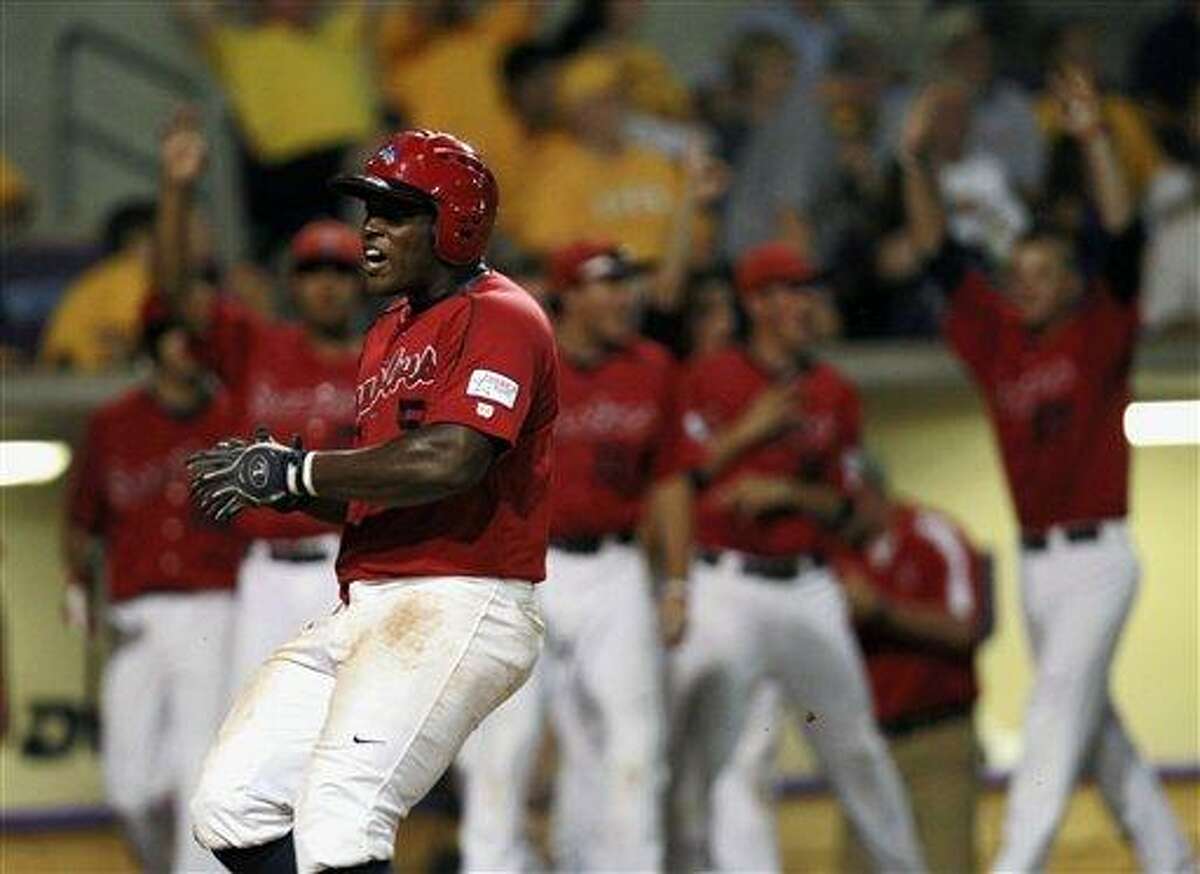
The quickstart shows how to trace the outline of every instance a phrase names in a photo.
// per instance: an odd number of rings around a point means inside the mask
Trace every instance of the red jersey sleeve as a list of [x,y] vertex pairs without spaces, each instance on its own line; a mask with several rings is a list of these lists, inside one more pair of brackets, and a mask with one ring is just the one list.
[[664,462],[668,473],[681,473],[702,466],[708,455],[707,445],[712,437],[715,424],[707,419],[704,412],[704,399],[700,388],[704,385],[701,368],[696,362],[684,368],[677,381],[677,395],[672,417],[672,458],[669,463]]
[[497,294],[470,297],[462,339],[452,338],[448,345],[457,344],[457,349],[445,370],[446,375],[423,418],[426,424],[447,423],[463,425],[511,445],[515,444],[535,397],[545,390],[544,380],[553,378],[554,343],[550,326],[531,297],[515,294]]
[[1004,300],[992,287],[982,272],[973,268],[966,271],[956,289],[951,292],[943,324],[943,332],[954,351],[971,369],[977,378],[984,379],[991,373],[1001,334],[999,326],[1009,320],[1011,315]]
[[199,349],[201,360],[215,372],[226,386],[234,391],[245,382],[251,351],[260,340],[266,323],[263,317],[239,301],[227,295],[221,295],[214,301],[211,311],[209,325]]
[[88,425],[85,437],[76,456],[71,478],[67,503],[67,517],[70,524],[98,535],[103,533],[106,520],[106,504],[103,485],[103,468],[102,421],[94,415]]

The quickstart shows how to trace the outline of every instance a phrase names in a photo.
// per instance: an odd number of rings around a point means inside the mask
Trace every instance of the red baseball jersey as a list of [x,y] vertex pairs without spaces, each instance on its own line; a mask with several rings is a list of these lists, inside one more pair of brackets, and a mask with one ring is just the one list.
[[206,520],[190,502],[185,457],[229,435],[239,420],[228,395],[220,392],[201,412],[181,418],[165,410],[147,389],[136,389],[100,407],[91,417],[75,466],[67,504],[68,522],[104,539],[106,546],[107,576],[111,601],[118,602],[152,592],[232,589],[245,547],[245,539],[227,527]]
[[560,538],[610,534],[634,530],[641,516],[643,496],[655,476],[664,471],[668,435],[672,433],[675,386],[675,363],[666,349],[648,340],[640,340],[610,355],[595,367],[578,366],[560,354],[560,408],[555,430],[554,467],[551,533]]
[[1130,397],[1129,379],[1138,323],[1136,303],[1115,296],[1105,282],[1094,282],[1068,321],[1041,335],[1024,327],[1013,303],[993,288],[979,270],[968,270],[952,292],[943,328],[950,343],[982,389],[997,438],[1007,479],[1022,529],[1037,532],[1055,524],[1124,517],[1127,512],[1129,453],[1122,429],[1122,415]]
[[[782,513],[748,519],[719,507],[717,499],[722,487],[745,475],[775,475],[844,488],[848,462],[860,444],[862,412],[857,390],[835,369],[826,363],[816,363],[791,379],[797,384],[802,424],[749,450],[729,464],[697,498],[696,537],[698,544],[709,549],[732,549],[765,556],[785,556],[826,552],[830,535],[817,521],[801,513]],[[732,347],[696,361],[686,368],[682,383],[680,443],[675,462],[686,470],[703,464],[708,440],[737,420],[760,393],[776,383],[776,378],[756,364],[743,348]]]
[[[983,607],[980,559],[959,527],[941,513],[911,506],[899,506],[888,530],[865,548],[859,557],[872,583],[889,601],[929,607],[964,621],[979,623]],[[901,642],[866,628],[859,630],[878,718],[883,728],[911,717],[942,712],[957,705],[969,706],[978,696],[972,656],[958,656]]]
[[[258,426],[266,426],[275,438],[286,443],[299,434],[306,449],[346,449],[353,444],[355,428],[354,395],[358,364],[358,350],[327,357],[313,344],[300,324],[266,320],[247,307],[226,297],[215,304],[209,333],[200,351],[228,388],[241,415],[235,432],[246,437]],[[249,510],[239,515],[236,527],[251,536],[274,539],[300,538],[333,531],[337,528],[301,513],[281,514],[265,510]]]
[[401,301],[379,315],[365,338],[356,394],[358,432],[355,446],[373,446],[402,437],[406,430],[442,423],[464,425],[505,444],[508,449],[497,457],[481,482],[467,491],[433,503],[407,508],[386,508],[359,501],[350,504],[337,565],[343,588],[351,582],[435,575],[484,576],[538,581],[543,578],[550,512],[552,433],[557,410],[557,358],[551,325],[534,298],[506,277],[490,269],[469,282],[457,293],[416,314]]

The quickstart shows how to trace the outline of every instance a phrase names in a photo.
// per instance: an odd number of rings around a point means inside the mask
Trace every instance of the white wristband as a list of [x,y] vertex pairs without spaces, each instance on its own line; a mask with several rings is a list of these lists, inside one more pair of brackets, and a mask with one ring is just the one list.
[[301,481],[304,489],[307,494],[312,497],[316,497],[316,492],[313,483],[313,465],[316,452],[309,452],[305,454],[302,464]]

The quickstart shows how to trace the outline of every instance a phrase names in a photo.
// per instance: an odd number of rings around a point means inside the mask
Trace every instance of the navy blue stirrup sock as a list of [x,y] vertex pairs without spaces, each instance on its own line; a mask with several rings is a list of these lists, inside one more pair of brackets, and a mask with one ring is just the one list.
[[296,874],[297,868],[292,834],[290,833],[266,844],[243,848],[232,848],[212,850],[213,855],[233,874]]

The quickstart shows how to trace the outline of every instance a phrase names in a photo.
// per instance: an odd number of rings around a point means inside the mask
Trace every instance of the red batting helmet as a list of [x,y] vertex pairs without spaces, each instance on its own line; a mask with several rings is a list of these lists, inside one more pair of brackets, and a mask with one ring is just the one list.
[[432,203],[436,216],[434,227],[434,252],[443,261],[457,265],[471,264],[479,260],[486,250],[498,204],[498,189],[493,174],[472,146],[448,134],[426,130],[408,130],[393,135],[366,162],[363,173],[337,177],[331,184],[335,191],[364,199],[381,196],[416,197]]

